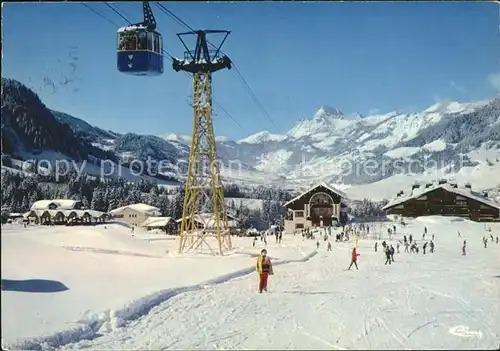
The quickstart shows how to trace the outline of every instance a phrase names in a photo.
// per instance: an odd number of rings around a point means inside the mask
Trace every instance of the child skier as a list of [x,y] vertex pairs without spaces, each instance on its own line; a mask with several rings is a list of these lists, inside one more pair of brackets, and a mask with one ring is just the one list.
[[267,256],[267,250],[263,249],[257,259],[256,270],[259,275],[259,292],[266,291],[267,293],[267,287],[268,275],[274,275],[272,265],[270,260]]
[[349,267],[348,270],[350,270],[353,264],[354,264],[357,270],[358,270],[357,259],[357,258],[359,255],[357,252],[355,247],[354,247],[351,254],[351,262]]

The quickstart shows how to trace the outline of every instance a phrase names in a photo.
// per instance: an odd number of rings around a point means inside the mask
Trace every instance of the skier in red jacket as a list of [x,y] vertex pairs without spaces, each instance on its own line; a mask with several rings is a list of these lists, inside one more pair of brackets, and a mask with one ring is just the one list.
[[348,270],[350,270],[353,264],[355,265],[356,269],[358,269],[357,262],[357,258],[359,255],[356,250],[356,247],[354,247],[352,251],[351,260],[350,266],[349,266]]

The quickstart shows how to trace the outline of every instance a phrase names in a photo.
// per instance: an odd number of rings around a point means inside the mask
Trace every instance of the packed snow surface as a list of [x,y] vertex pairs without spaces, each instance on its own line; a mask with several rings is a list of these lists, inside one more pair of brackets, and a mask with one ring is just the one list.
[[[102,327],[107,322],[120,323],[139,314],[154,302],[162,299],[165,294],[154,295],[166,289],[175,289],[198,284],[202,282],[253,267],[255,250],[252,246],[252,240],[248,238],[233,238],[234,253],[229,257],[215,258],[209,255],[177,257],[178,238],[153,232],[146,233],[139,227],[133,232],[126,226],[116,223],[107,225],[73,227],[59,226],[52,227],[31,225],[26,228],[17,224],[2,225],[2,340],[7,346],[17,340],[52,336],[59,331],[72,330],[63,334],[66,343],[89,332],[89,326]],[[270,243],[275,258],[279,260],[302,259],[306,254],[301,241],[275,246]],[[23,349],[32,344],[23,344]]]
[[[256,293],[257,279],[252,267],[234,274],[232,279],[224,279],[173,292],[150,309],[120,322],[116,313],[96,331],[89,327],[85,341],[82,335],[68,333],[43,345],[47,348],[63,346],[68,349],[335,349],[497,349],[500,343],[500,245],[490,241],[484,249],[481,238],[485,236],[500,236],[500,224],[481,224],[455,218],[422,217],[409,222],[406,228],[398,226],[394,241],[387,238],[386,230],[390,222],[375,224],[368,236],[359,238],[359,270],[347,271],[353,242],[333,243],[333,251],[327,252],[325,243],[319,235],[320,246],[317,255],[305,255],[316,245],[316,240],[303,240],[300,235],[285,235],[282,244],[274,244],[269,238],[268,251],[275,264],[275,275],[270,277],[268,293]],[[22,230],[2,229],[2,279],[44,278],[58,280],[68,287],[68,291],[56,293],[34,293],[2,291],[2,311],[3,337],[10,341],[15,337],[34,335],[47,328],[46,323],[59,320],[58,327],[65,328],[61,315],[69,319],[68,311],[77,305],[98,311],[97,301],[111,308],[112,296],[140,295],[153,288],[178,287],[220,275],[224,268],[228,271],[254,263],[255,258],[248,257],[246,262],[236,263],[233,257],[213,258],[178,258],[169,273],[158,266],[162,259],[140,258],[123,255],[100,255],[83,250],[79,252],[67,250],[67,257],[61,257],[63,244],[57,245],[52,238],[55,228]],[[385,258],[381,250],[374,252],[375,235],[393,245],[404,235],[412,234],[421,248],[423,242],[422,235],[425,225],[428,229],[427,241],[435,233],[436,253],[426,255],[403,253],[403,246],[392,265],[384,265]],[[278,265],[287,248],[301,248],[303,261]],[[30,243],[45,243],[52,251],[38,255],[25,246]],[[255,255],[264,246],[260,241],[252,248],[250,238],[240,238]],[[468,241],[467,257],[460,254],[463,239]],[[38,344],[16,344],[30,348],[41,347],[41,339]],[[71,243],[84,233],[69,234]],[[87,288],[86,294],[69,296]],[[96,260],[107,259],[90,265],[91,260]]]

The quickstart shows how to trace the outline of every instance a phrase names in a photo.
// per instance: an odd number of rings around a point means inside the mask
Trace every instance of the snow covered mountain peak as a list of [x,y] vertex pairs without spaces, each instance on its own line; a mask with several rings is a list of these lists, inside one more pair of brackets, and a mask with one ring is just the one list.
[[274,134],[273,134],[268,131],[262,131],[251,135],[246,138],[242,139],[237,142],[239,144],[243,143],[252,144],[257,144],[265,142],[273,142],[271,141],[279,142],[283,141],[288,138],[287,137],[286,135]]
[[326,105],[322,105],[319,110],[314,114],[313,119],[318,119],[326,117],[326,116],[331,117],[335,116],[339,117],[343,117],[344,116],[343,112],[335,108]]
[[483,101],[468,103],[462,103],[453,101],[445,100],[446,101],[441,101],[434,104],[423,111],[425,113],[435,113],[448,114],[469,112],[490,102],[491,101]]

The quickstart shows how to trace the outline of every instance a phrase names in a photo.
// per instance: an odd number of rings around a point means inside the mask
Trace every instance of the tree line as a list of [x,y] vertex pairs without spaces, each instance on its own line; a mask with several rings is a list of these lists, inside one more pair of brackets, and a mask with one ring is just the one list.
[[[29,210],[34,202],[45,199],[70,199],[81,200],[86,208],[105,212],[134,203],[145,203],[159,208],[162,215],[177,218],[181,218],[185,192],[184,184],[180,183],[179,187],[173,188],[167,188],[156,183],[143,180],[136,182],[128,182],[122,178],[112,178],[102,181],[86,175],[79,175],[75,172],[70,172],[66,175],[57,178],[52,174],[27,174],[10,170],[2,169],[1,187],[2,191],[1,200],[3,217],[8,213],[23,213]],[[242,228],[254,227],[261,229],[273,224],[278,224],[283,212],[282,203],[293,197],[287,190],[262,186],[251,186],[241,187],[236,184],[223,184],[223,190],[226,198],[245,198],[262,200],[262,208],[249,208],[241,200],[237,206],[234,200],[229,201],[227,208],[236,218]],[[206,204],[209,211],[211,204]]]

